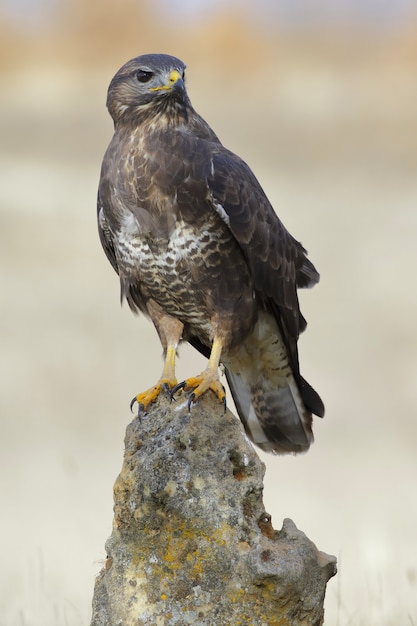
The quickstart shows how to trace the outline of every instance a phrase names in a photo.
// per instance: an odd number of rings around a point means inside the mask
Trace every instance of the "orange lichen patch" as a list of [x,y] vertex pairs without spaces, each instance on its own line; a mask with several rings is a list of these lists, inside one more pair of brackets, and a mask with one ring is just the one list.
[[134,548],[133,561],[135,566],[150,568],[155,576],[162,576],[166,579],[171,577],[175,578],[178,571],[185,572],[189,580],[194,582],[200,580],[217,559],[221,565],[230,549],[231,541],[231,529],[225,522],[211,533],[200,529],[196,530],[187,521],[170,518],[166,518],[162,533],[146,526],[143,530],[144,536],[140,546]]
[[237,592],[236,594],[231,596],[231,601],[234,602],[240,601],[245,594],[245,592],[241,587]]
[[184,567],[188,567],[188,576],[198,580],[203,574],[206,569],[206,564],[212,563],[218,552],[227,549],[230,536],[230,528],[227,524],[223,524],[212,533],[198,532],[193,528],[189,526],[185,521],[169,529],[171,530],[165,534],[165,541],[161,542],[162,562],[169,567],[169,570],[174,573]]
[[[164,587],[160,588],[159,599],[164,602],[169,600],[170,591],[175,595],[180,593],[183,600],[189,596],[189,590],[199,584],[203,585],[208,572],[217,571],[218,578],[224,581],[223,594],[236,609],[235,620],[229,623],[244,626],[251,626],[261,622],[268,626],[283,626],[286,622],[269,621],[269,606],[276,602],[276,582],[272,579],[263,580],[261,584],[257,585],[256,592],[240,587],[236,587],[236,581],[231,584],[230,571],[224,568],[225,561],[230,561],[230,553],[238,547],[239,552],[246,552],[251,547],[245,542],[240,542],[238,546],[234,543],[232,529],[226,522],[211,531],[194,527],[186,520],[166,517],[162,532],[157,532],[152,528],[145,526],[143,541],[133,557],[136,566],[143,568],[151,579],[164,580]],[[186,611],[190,608],[186,602],[184,606]],[[210,613],[210,607],[206,610]]]

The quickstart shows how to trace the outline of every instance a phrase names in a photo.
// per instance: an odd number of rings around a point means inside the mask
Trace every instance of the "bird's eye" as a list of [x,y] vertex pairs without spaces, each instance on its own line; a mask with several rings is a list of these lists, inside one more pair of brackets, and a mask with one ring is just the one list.
[[139,70],[136,74],[136,75],[137,80],[141,83],[145,83],[150,81],[153,76],[153,72],[145,70]]

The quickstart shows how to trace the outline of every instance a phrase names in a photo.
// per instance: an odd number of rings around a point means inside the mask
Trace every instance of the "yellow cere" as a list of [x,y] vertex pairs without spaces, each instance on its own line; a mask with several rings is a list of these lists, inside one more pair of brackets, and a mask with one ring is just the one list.
[[170,73],[169,77],[169,81],[170,85],[174,84],[177,80],[181,78],[181,77],[180,73],[176,70],[172,70]]
[[181,78],[181,74],[176,70],[172,70],[169,75],[169,80],[168,84],[156,87],[150,88],[149,91],[168,90],[170,90],[172,86],[177,80]]

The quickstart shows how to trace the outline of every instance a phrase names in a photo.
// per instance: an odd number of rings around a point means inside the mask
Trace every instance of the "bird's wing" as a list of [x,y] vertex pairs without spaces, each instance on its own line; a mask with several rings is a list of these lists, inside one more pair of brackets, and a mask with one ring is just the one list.
[[253,275],[256,290],[278,321],[294,368],[298,372],[298,361],[296,343],[300,332],[304,330],[306,323],[300,312],[297,294],[297,287],[310,287],[319,281],[319,275],[307,257],[304,247],[291,236],[277,216],[251,169],[237,156],[225,149],[216,149],[213,154],[208,183],[214,208],[228,225],[234,237],[238,241]]
[[105,215],[103,199],[99,191],[97,199],[97,218],[100,241],[107,257],[117,273],[119,272],[113,240],[108,222]]
[[[258,383],[253,388],[254,364],[246,363],[249,343],[240,353],[230,357],[230,367],[226,362],[226,374],[238,411],[248,433],[255,442],[266,450],[283,451],[299,451],[307,449],[312,440],[311,423],[311,412],[320,416],[324,416],[324,406],[319,396],[300,374],[297,343],[299,335],[306,327],[306,322],[300,311],[297,293],[297,287],[311,287],[319,281],[319,274],[307,257],[304,247],[291,236],[277,216],[256,178],[248,166],[238,157],[224,149],[216,149],[213,154],[208,182],[214,208],[226,223],[240,246],[251,270],[258,297],[264,306],[265,312],[255,328],[254,335],[264,336],[262,347],[260,338],[254,342],[255,352],[261,348],[262,354],[271,353],[264,363],[261,354],[255,357]],[[291,370],[282,379],[280,372],[285,370],[285,357],[281,357],[279,346],[282,340]],[[261,406],[255,408],[257,394],[262,397]],[[260,424],[253,433],[253,423]],[[274,332],[273,317],[278,328]],[[271,352],[271,345],[278,349]]]

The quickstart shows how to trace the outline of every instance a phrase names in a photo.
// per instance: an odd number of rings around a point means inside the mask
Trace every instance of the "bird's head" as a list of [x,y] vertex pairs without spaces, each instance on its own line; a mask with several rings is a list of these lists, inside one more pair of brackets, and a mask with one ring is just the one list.
[[107,107],[116,125],[121,120],[139,116],[143,113],[151,111],[153,115],[170,107],[179,108],[184,107],[189,103],[184,84],[185,63],[175,57],[163,54],[147,54],[135,58],[129,61],[116,73],[109,86],[107,98]]

